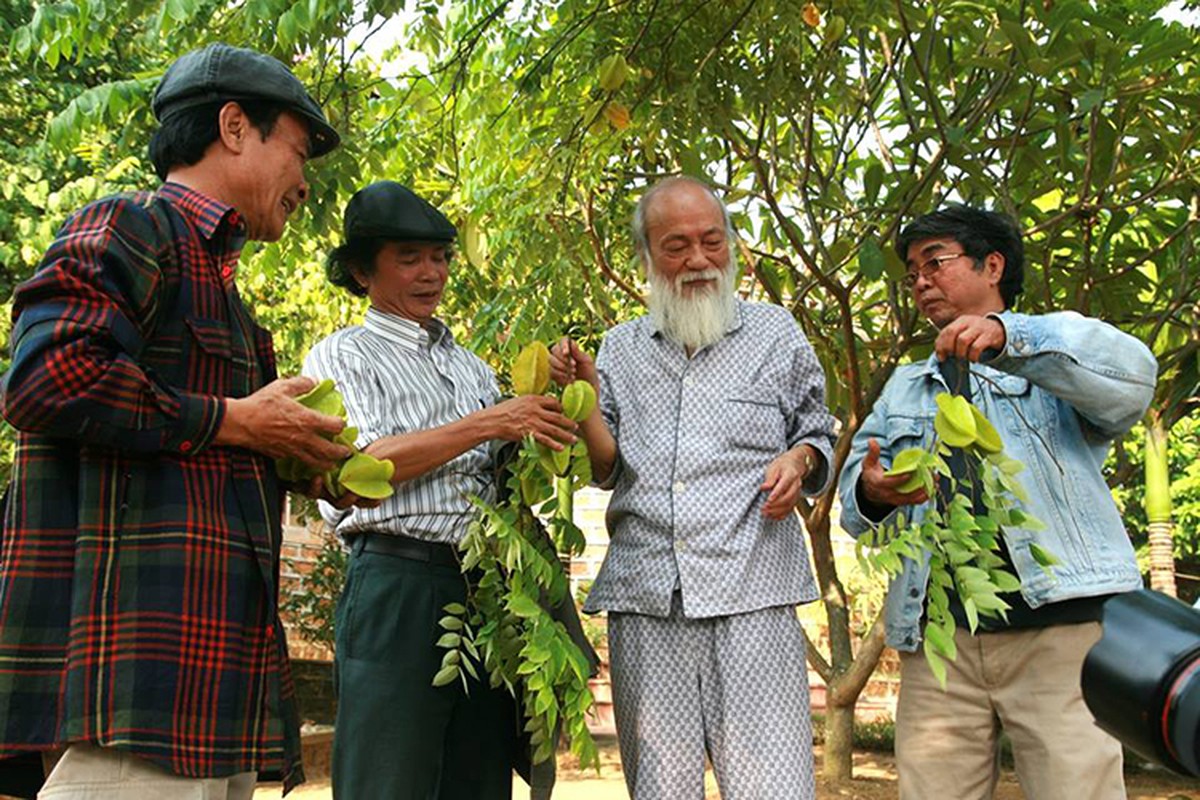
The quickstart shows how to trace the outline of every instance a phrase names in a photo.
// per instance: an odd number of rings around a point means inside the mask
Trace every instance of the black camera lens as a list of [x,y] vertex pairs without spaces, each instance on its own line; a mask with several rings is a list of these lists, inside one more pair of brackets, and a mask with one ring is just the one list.
[[1099,726],[1136,752],[1183,774],[1200,775],[1200,612],[1159,592],[1141,590],[1116,596],[1104,604],[1102,637],[1086,657],[1082,672],[1082,689],[1085,702]]

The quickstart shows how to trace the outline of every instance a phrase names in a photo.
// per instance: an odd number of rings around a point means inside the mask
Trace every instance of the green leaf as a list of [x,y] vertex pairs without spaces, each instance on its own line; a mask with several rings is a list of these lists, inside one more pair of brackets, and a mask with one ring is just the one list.
[[978,628],[979,622],[978,611],[975,602],[973,598],[968,597],[963,600],[963,608],[968,621],[969,630],[973,635]]
[[943,691],[946,689],[947,669],[944,660],[936,653],[934,648],[929,639],[925,638],[923,645],[923,650],[928,664]]
[[984,593],[972,594],[971,598],[974,602],[977,609],[982,612],[1004,612],[1011,608],[1009,604],[994,594]]
[[508,600],[507,607],[514,613],[520,617],[525,618],[529,618],[534,617],[542,613],[540,606],[531,598],[526,595],[520,594],[512,594]]
[[1087,90],[1080,96],[1078,108],[1080,113],[1085,113],[1090,111],[1104,101],[1104,90],[1101,88],[1093,88]]
[[1045,569],[1060,564],[1059,560],[1051,553],[1036,543],[1030,542],[1029,547],[1030,553],[1035,562]]
[[883,178],[883,166],[877,159],[871,158],[864,173],[864,188],[865,198],[868,204],[873,204],[877,202]]
[[877,241],[873,238],[867,238],[859,249],[858,259],[859,271],[870,280],[879,280],[884,274],[886,266],[884,256]]
[[450,665],[442,668],[437,672],[433,679],[432,684],[435,687],[441,687],[449,684],[456,680],[459,676],[460,670],[457,665]]
[[1019,591],[1021,587],[1020,580],[1009,572],[1002,570],[995,570],[989,573],[992,580],[1000,592],[1008,593]]
[[954,660],[957,654],[955,642],[951,634],[935,623],[929,621],[925,628],[925,634],[934,651],[950,660]]

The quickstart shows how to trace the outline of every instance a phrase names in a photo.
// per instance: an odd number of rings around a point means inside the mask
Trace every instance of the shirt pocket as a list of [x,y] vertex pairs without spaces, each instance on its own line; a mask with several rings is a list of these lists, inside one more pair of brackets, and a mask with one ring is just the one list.
[[1034,393],[1031,382],[1021,376],[1004,375],[994,379],[990,386],[990,404],[980,404],[979,400],[975,401],[1005,440],[1015,436],[1022,437],[1030,433],[1043,436],[1053,436],[1058,422],[1053,396],[1048,393]]
[[228,324],[224,321],[188,315],[184,320],[191,340],[189,364],[189,385],[195,391],[234,397],[243,396],[251,391],[250,380],[251,371],[250,355],[234,335]]
[[721,418],[716,423],[725,428],[727,441],[732,448],[780,453],[787,449],[785,422],[782,410],[776,399],[751,389],[746,389],[729,394],[723,402]]
[[904,416],[894,415],[888,418],[886,432],[881,443],[885,454],[892,458],[902,450],[915,447],[924,448],[928,447],[934,427],[932,415]]

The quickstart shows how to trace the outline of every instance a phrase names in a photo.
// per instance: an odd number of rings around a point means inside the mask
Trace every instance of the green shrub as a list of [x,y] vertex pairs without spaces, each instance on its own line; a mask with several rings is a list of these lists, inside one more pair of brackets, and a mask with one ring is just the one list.
[[[868,721],[855,720],[852,735],[854,749],[876,752],[894,753],[895,725],[893,720],[885,718]],[[825,714],[818,712],[812,714],[814,744],[823,745],[825,740]]]
[[294,561],[286,559],[290,567],[300,573],[296,587],[293,591],[284,593],[280,607],[281,615],[305,641],[327,647],[332,651],[334,644],[334,615],[338,599],[343,587],[348,567],[348,554],[337,535],[327,530],[324,534],[323,545],[310,569],[303,573]]

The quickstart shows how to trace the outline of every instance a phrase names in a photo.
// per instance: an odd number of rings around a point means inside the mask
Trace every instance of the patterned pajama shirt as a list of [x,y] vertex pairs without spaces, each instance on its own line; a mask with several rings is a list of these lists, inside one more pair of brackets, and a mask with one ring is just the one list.
[[689,356],[643,317],[609,332],[597,357],[601,412],[617,443],[618,457],[606,486],[614,491],[606,514],[611,546],[584,609],[608,611],[618,732],[630,790],[634,797],[702,797],[703,749],[709,752],[725,798],[812,797],[812,766],[804,649],[793,608],[818,597],[798,516],[772,521],[761,514],[767,495],[760,488],[768,464],[786,450],[808,443],[822,456],[803,484],[805,495],[823,492],[830,480],[833,419],[824,405],[824,371],[791,316],[781,307],[738,301],[735,320],[722,340]]

